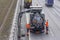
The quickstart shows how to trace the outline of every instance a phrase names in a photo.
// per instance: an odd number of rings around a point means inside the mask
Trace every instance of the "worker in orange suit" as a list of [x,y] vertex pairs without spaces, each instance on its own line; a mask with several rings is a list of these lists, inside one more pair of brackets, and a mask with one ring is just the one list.
[[48,34],[48,21],[47,19],[45,26],[46,24],[46,34]]
[[26,28],[29,29],[30,29],[30,24],[26,24]]
[[30,24],[26,24],[27,32],[27,36],[29,36],[29,34]]

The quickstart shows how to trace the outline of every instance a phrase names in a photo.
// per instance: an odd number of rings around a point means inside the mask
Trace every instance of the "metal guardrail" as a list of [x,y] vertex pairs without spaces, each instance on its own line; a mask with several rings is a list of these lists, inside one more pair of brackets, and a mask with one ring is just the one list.
[[18,22],[18,17],[20,10],[20,0],[17,0],[17,3],[14,16],[11,29],[10,33],[9,40],[17,40],[18,39],[17,35],[18,37],[18,24],[17,26]]

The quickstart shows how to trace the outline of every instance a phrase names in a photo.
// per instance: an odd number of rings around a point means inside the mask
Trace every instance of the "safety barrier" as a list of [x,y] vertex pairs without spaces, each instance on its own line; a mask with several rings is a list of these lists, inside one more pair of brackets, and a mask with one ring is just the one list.
[[17,40],[18,39],[17,34],[18,36],[18,24],[17,26],[18,22],[18,15],[20,11],[20,0],[17,0],[17,2],[15,12],[12,24],[10,33],[9,40]]

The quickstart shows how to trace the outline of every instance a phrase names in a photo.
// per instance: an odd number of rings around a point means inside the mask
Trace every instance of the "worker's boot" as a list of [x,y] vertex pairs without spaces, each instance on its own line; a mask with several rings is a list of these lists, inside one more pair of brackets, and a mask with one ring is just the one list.
[[46,27],[46,34],[48,34],[48,27]]
[[46,34],[48,34],[48,31],[46,31]]
[[29,32],[27,32],[27,36],[29,36]]

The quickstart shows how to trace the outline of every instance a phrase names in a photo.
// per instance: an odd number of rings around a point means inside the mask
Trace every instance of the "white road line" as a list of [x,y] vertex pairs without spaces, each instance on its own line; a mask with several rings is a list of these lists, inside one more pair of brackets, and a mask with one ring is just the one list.
[[[51,29],[50,28],[50,32],[53,37],[54,37],[54,35]],[[49,12],[50,13],[48,9],[46,8],[48,11],[45,11],[48,13],[46,14],[47,16]],[[49,17],[48,18],[49,20]]]
[[29,31],[29,40],[31,40],[31,39],[30,36],[31,38],[30,33],[30,29]]

